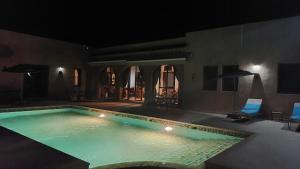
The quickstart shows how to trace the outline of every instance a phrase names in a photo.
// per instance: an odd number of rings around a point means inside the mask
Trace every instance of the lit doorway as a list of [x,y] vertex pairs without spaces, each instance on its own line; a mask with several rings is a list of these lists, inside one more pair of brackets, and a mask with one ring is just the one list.
[[175,67],[171,65],[162,65],[155,71],[154,75],[155,89],[154,97],[154,101],[159,104],[177,104],[179,103],[178,98],[179,100],[179,81],[177,77]]
[[104,71],[101,72],[100,79],[99,97],[107,99],[108,98],[112,98],[116,97],[116,75],[114,69],[111,67],[109,66],[105,68]]
[[145,96],[145,82],[143,77],[143,73],[139,66],[131,66],[124,72],[123,77],[123,93],[122,97],[124,100],[139,101],[144,101]]

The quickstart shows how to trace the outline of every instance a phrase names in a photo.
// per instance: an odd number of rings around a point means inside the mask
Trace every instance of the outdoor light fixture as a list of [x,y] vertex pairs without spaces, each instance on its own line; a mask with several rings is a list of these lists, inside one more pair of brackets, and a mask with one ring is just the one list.
[[166,128],[165,126],[165,131],[169,132],[173,130],[173,128],[169,126],[167,126]]
[[58,67],[58,71],[63,71],[65,69],[62,67]]
[[64,68],[60,66],[60,67],[57,68],[58,74],[61,75],[63,74],[64,70]]
[[260,71],[261,67],[260,65],[253,65],[252,68],[254,72],[254,73],[258,73]]
[[99,116],[100,118],[104,118],[105,116],[105,114],[100,114]]

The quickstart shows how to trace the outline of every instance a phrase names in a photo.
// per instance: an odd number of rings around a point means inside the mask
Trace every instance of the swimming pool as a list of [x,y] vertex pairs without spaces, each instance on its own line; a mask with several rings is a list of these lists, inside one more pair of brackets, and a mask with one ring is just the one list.
[[204,161],[216,155],[237,143],[243,140],[242,134],[238,132],[203,126],[177,122],[155,118],[95,109],[91,109],[82,107],[61,107],[51,109],[19,111],[0,113],[0,125],[44,144],[90,163],[90,168],[108,168],[115,165],[123,166],[132,164],[151,165],[151,164],[167,166],[179,166],[188,168],[203,167]]

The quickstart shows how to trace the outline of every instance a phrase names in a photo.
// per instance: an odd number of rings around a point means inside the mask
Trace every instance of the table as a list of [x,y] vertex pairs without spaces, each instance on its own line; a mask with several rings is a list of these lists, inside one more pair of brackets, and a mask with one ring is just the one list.
[[272,120],[278,121],[282,121],[283,119],[283,112],[272,112]]

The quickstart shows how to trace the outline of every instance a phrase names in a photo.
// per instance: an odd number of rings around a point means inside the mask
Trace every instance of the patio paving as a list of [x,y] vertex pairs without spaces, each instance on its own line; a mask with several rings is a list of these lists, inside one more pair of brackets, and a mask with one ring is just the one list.
[[[279,122],[268,120],[258,119],[254,121],[242,123],[236,123],[224,117],[226,116],[219,114],[211,114],[185,110],[173,107],[145,106],[140,104],[121,102],[78,102],[74,103],[62,102],[41,102],[43,103],[27,104],[20,105],[17,107],[30,106],[34,105],[38,106],[72,104],[97,108],[123,112],[142,115],[162,118],[179,121],[229,129],[250,132],[254,134],[244,141],[238,144],[218,155],[210,159],[206,163],[206,168],[209,169],[299,169],[300,155],[300,133],[298,132],[288,130],[286,123]],[[10,106],[1,106],[5,108]]]

